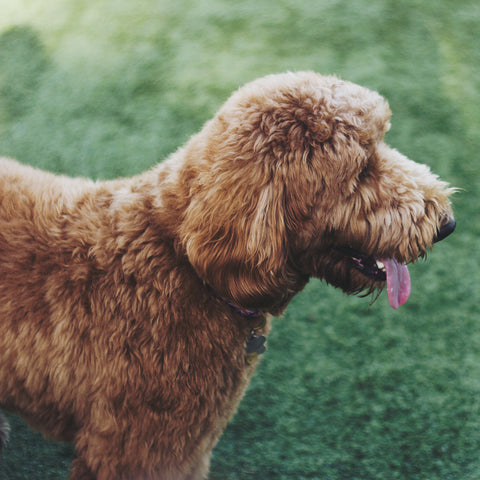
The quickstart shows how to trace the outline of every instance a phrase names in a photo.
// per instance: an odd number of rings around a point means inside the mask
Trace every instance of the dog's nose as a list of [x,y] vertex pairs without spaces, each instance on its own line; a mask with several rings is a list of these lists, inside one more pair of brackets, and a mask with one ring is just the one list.
[[456,225],[456,221],[451,217],[447,217],[444,223],[440,226],[434,239],[434,242],[438,242],[442,240],[451,234],[455,229]]

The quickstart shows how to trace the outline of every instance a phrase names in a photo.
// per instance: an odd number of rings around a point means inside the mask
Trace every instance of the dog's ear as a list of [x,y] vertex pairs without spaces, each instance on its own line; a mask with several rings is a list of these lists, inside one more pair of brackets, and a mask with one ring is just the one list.
[[322,141],[331,136],[330,125],[320,120],[313,108],[299,108],[295,99],[286,94],[271,105],[265,105],[262,98],[251,97],[246,101],[229,101],[219,113],[190,144],[185,153],[189,172],[189,203],[186,207],[179,232],[181,241],[190,262],[200,277],[220,294],[241,306],[260,309],[284,305],[307,281],[290,262],[292,244],[290,236],[296,235],[304,220],[310,216],[315,203],[315,192],[319,187],[317,166],[312,163],[312,153]]
[[266,181],[253,165],[240,165],[241,161],[233,158],[229,169],[221,162],[214,164],[210,170],[201,173],[193,189],[191,201],[186,210],[180,229],[180,237],[189,260],[199,276],[220,295],[243,307],[260,309],[269,307],[285,293],[280,291],[287,255],[284,203],[284,188],[272,181]]

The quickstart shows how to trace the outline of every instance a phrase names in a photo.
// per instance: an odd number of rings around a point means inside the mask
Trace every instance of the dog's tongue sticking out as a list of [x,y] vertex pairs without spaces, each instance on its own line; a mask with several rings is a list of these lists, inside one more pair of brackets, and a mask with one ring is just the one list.
[[390,304],[394,309],[398,309],[399,306],[404,304],[408,300],[411,290],[410,275],[407,266],[399,263],[394,259],[383,259],[381,260],[385,267],[387,280],[387,292]]

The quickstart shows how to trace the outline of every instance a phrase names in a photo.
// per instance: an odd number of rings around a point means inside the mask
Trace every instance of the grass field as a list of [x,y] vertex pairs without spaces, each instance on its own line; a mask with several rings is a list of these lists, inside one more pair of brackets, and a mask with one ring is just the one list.
[[[313,280],[275,324],[266,353],[236,417],[214,451],[211,473],[212,480],[281,479],[364,480],[480,480],[480,253],[480,166],[480,5],[477,0],[319,0],[169,1],[165,0],[76,2],[72,0],[0,0],[0,153],[55,172],[103,178],[134,174],[162,160],[202,126],[234,89],[248,80],[272,72],[306,69],[335,74],[377,90],[387,97],[394,113],[388,142],[413,159],[430,165],[434,171],[461,189],[454,199],[458,232],[411,268],[412,296],[397,312],[389,308],[385,293],[370,307],[368,298],[347,297],[332,288]],[[1,480],[65,479],[73,452],[68,446],[48,443],[17,419],[12,417],[12,435],[0,472]]]

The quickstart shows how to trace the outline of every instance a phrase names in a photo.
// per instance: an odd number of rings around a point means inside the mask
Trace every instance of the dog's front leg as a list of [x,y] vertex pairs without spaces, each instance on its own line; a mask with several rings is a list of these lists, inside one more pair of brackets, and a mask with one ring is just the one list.
[[90,469],[82,458],[76,458],[71,464],[71,472],[68,480],[96,480],[96,477]]
[[201,460],[192,471],[186,478],[185,480],[206,480],[208,477],[209,468],[210,466],[211,452],[208,452]]

